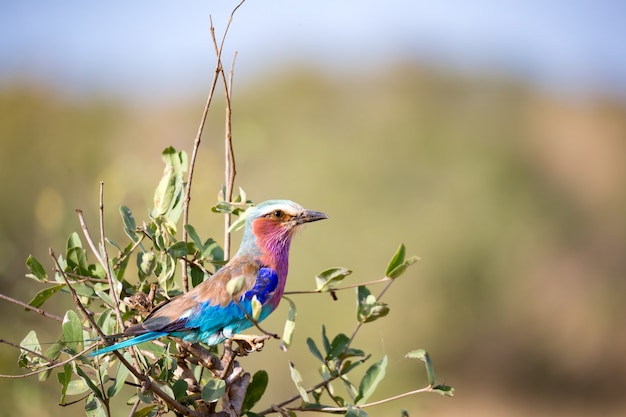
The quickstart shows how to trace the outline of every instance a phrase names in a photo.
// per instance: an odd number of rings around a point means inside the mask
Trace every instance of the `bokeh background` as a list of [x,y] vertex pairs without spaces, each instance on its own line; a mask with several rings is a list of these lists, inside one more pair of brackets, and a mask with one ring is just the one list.
[[[392,309],[388,318],[366,326],[355,345],[390,359],[386,382],[372,400],[424,386],[422,366],[402,357],[410,350],[424,347],[431,353],[440,381],[457,388],[454,399],[431,395],[414,396],[367,411],[371,416],[398,415],[403,408],[412,416],[623,416],[626,412],[626,248],[626,55],[624,51],[626,5],[617,1],[472,1],[299,2],[277,0],[245,3],[236,14],[225,46],[224,61],[229,67],[236,50],[232,125],[240,185],[254,201],[285,197],[330,214],[332,220],[311,225],[293,245],[289,290],[313,288],[315,273],[338,264],[353,269],[352,283],[379,278],[400,241],[422,259],[385,296]],[[49,267],[48,247],[61,251],[70,232],[80,229],[73,209],[82,207],[92,230],[97,230],[98,183],[104,180],[107,234],[114,240],[125,241],[117,208],[127,204],[139,220],[147,216],[162,167],[159,154],[168,145],[190,151],[215,65],[209,15],[221,35],[235,2],[190,1],[182,3],[152,1],[87,3],[7,0],[0,5],[0,292],[27,301],[41,288],[25,277],[24,259],[32,253]],[[354,294],[346,290],[335,303],[328,297],[294,296],[300,308],[296,340],[290,353],[281,353],[275,343],[243,361],[246,369],[266,368],[271,374],[265,405],[294,395],[286,361],[293,360],[311,385],[317,381],[313,361],[303,342],[307,335],[318,339],[322,322],[333,333],[353,330]],[[190,219],[202,235],[220,238],[222,219],[208,212],[223,181],[223,101],[218,93],[199,156]],[[59,389],[54,376],[45,383],[30,379],[0,380],[1,415],[83,416],[82,406],[58,407]],[[11,304],[1,302],[0,337],[17,343],[34,327],[42,341],[57,339],[56,324]],[[18,374],[16,349],[1,345],[0,374]],[[281,331],[287,308],[283,306],[265,326]],[[45,307],[61,316],[70,305],[69,298]]]

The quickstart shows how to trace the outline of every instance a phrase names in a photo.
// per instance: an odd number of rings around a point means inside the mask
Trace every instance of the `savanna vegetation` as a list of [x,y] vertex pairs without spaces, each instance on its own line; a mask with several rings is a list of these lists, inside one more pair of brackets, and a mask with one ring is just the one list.
[[[626,343],[621,327],[626,308],[623,302],[626,236],[626,109],[623,104],[597,97],[567,98],[543,92],[505,77],[457,74],[405,63],[369,76],[333,77],[296,68],[239,86],[233,99],[233,135],[239,170],[237,181],[255,201],[283,196],[327,212],[331,216],[322,233],[310,234],[293,246],[288,291],[312,288],[314,275],[327,266],[344,265],[364,280],[377,279],[400,241],[421,258],[386,295],[391,310],[386,318],[363,329],[357,344],[367,346],[375,357],[389,356],[387,373],[395,378],[378,388],[380,398],[426,383],[422,368],[408,365],[403,354],[420,346],[432,353],[440,378],[457,389],[457,397],[449,402],[438,396],[414,396],[383,406],[371,415],[427,414],[446,415],[620,415],[625,411],[626,363],[622,356]],[[26,277],[24,262],[30,253],[44,260],[50,247],[63,249],[68,232],[78,229],[75,208],[81,208],[97,231],[98,181],[104,181],[107,207],[105,218],[113,240],[124,240],[118,206],[129,206],[138,218],[151,207],[154,188],[163,168],[159,155],[166,146],[190,150],[204,99],[202,94],[183,102],[131,106],[111,97],[70,98],[48,86],[21,84],[0,90],[0,176],[3,180],[0,229],[0,292],[28,300],[40,289]],[[294,390],[286,361],[298,364],[311,360],[304,338],[325,322],[330,333],[345,331],[346,321],[354,321],[354,304],[304,296],[298,300],[298,329],[288,355],[269,342],[263,351],[242,360],[247,370],[271,369],[268,399]],[[210,212],[223,181],[222,162],[223,113],[212,112],[199,156],[190,222],[206,236],[221,236],[223,220]],[[44,416],[83,415],[83,408],[59,407],[58,381],[0,380],[0,389],[11,402],[0,415],[33,414]],[[19,341],[35,326],[40,340],[53,342],[59,334],[36,315],[2,302],[1,338]],[[0,374],[17,373],[17,350],[3,345],[0,349]],[[281,332],[287,311],[284,305],[262,327]],[[72,303],[68,295],[63,302],[46,306],[61,316]],[[298,366],[305,381],[316,377],[315,369]]]

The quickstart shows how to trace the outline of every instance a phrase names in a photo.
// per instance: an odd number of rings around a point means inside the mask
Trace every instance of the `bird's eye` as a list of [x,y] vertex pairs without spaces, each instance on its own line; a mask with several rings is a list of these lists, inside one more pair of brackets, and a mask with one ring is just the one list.
[[272,214],[272,216],[276,219],[280,219],[282,218],[284,214],[282,210],[275,210]]

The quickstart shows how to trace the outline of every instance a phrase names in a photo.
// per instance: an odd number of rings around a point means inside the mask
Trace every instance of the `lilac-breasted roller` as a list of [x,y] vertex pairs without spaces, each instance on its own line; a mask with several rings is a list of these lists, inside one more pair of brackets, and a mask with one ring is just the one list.
[[[208,279],[191,290],[157,307],[143,322],[131,326],[118,336],[131,338],[95,351],[90,355],[97,355],[167,336],[174,336],[193,343],[201,341],[209,345],[216,345],[254,324],[245,316],[253,317],[252,304],[255,297],[262,307],[257,322],[262,321],[278,306],[284,291],[288,270],[288,257],[291,240],[297,230],[304,224],[328,218],[324,213],[305,209],[290,200],[271,200],[260,203],[248,211],[242,241],[239,249],[229,262]],[[242,276],[246,277],[241,290],[231,295],[227,290],[227,285],[230,280]]]

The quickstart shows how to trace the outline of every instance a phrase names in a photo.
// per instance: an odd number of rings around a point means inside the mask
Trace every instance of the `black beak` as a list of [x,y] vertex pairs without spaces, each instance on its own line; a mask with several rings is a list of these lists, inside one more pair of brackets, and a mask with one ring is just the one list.
[[330,218],[325,213],[317,211],[310,210],[306,210],[299,214],[296,218],[297,223],[300,224],[312,222]]

